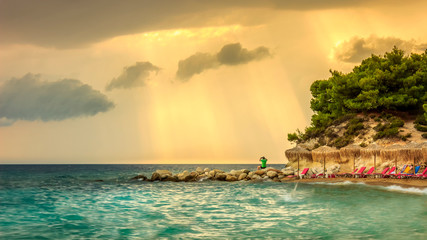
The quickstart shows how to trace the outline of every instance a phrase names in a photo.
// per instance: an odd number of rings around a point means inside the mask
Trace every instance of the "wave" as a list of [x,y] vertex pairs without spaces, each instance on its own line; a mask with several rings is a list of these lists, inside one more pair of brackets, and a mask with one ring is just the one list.
[[366,185],[365,183],[361,182],[354,182],[348,181],[345,181],[341,182],[311,182],[313,183],[308,182],[308,184],[319,185],[341,185],[339,186],[344,185]]
[[407,188],[395,185],[390,185],[392,186],[381,187],[384,189],[388,191],[394,191],[408,193],[414,194],[427,195],[427,188],[422,189],[414,187],[411,187]]
[[358,182],[345,181],[341,182],[317,182],[309,183],[307,184],[318,185],[332,185],[336,186],[351,185],[365,185],[370,187],[379,188],[388,191],[398,192],[405,193],[423,195],[427,195],[427,188],[407,187],[403,187],[396,185],[385,186],[369,185],[363,182]]

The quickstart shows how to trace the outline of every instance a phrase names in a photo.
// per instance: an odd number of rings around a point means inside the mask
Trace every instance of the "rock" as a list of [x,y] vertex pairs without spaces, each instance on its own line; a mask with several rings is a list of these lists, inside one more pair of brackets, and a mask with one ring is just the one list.
[[197,173],[200,174],[204,173],[203,169],[201,167],[197,167],[196,170]]
[[318,174],[323,173],[323,167],[313,167],[315,168],[311,168],[313,174]]
[[262,179],[262,177],[256,174],[254,174],[251,176],[251,180],[255,180]]
[[224,173],[216,173],[215,176],[215,180],[218,180],[222,181],[226,179],[227,175]]
[[184,181],[187,182],[196,181],[199,175],[197,172],[192,172],[184,178]]
[[225,180],[228,181],[237,181],[238,179],[236,176],[232,175],[227,175]]
[[283,170],[283,174],[286,175],[294,175],[294,170],[286,170],[286,168],[284,172]]
[[247,173],[241,173],[238,178],[239,181],[244,180],[245,180],[248,175]]
[[215,172],[214,170],[210,171],[208,174],[208,178],[214,178],[216,173]]
[[161,179],[164,179],[168,177],[168,176],[172,176],[172,173],[170,171],[166,170],[156,170],[156,174],[157,173],[159,174]]
[[185,181],[185,180],[190,174],[189,172],[185,170],[186,171],[182,171],[184,172],[178,174],[177,176],[179,181]]
[[285,177],[285,175],[283,174],[278,174],[278,178],[281,179]]
[[130,179],[133,180],[138,180],[143,181],[147,180],[147,177],[146,176],[141,174],[142,175],[138,175]]
[[161,176],[158,172],[154,172],[151,177],[151,181],[160,181],[161,180]]
[[243,173],[243,172],[239,170],[231,170],[230,173],[231,174],[234,176],[237,176],[235,177],[241,176],[239,175]]
[[206,173],[207,173],[211,170],[209,168],[205,168],[204,171]]
[[338,173],[340,169],[340,165],[338,164],[334,164],[336,165],[329,166],[327,169],[327,173],[331,174]]
[[243,169],[239,170],[243,173],[249,174],[247,173],[251,172],[247,169]]
[[267,171],[267,172],[272,171],[273,171],[279,174],[283,172],[277,169],[271,168],[268,170]]
[[273,178],[277,176],[278,175],[277,172],[273,171],[269,171],[268,170],[267,175],[269,178]]
[[258,170],[254,172],[254,174],[258,175],[262,175],[266,172],[263,170]]
[[269,178],[268,176],[263,176],[265,177],[261,177],[266,180],[266,179],[270,179]]
[[280,171],[284,172],[288,170],[296,171],[295,170],[292,166],[291,166],[289,166],[285,168]]
[[249,177],[247,178],[251,178],[254,174],[254,172],[249,172],[247,176]]
[[164,181],[168,181],[177,182],[178,181],[178,177],[176,176],[165,176],[167,177],[161,180]]

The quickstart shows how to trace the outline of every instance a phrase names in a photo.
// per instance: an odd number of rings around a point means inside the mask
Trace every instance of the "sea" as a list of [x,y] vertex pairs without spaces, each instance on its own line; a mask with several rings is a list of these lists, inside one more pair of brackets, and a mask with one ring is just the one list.
[[[256,165],[146,165],[0,165],[0,239],[203,239],[427,239],[427,189],[375,186],[347,182],[337,183],[302,183],[250,182],[246,181],[234,182],[203,181],[195,182],[151,182],[131,180],[135,175],[144,174],[148,176],[157,169],[167,169],[176,174],[185,170],[193,171],[198,167],[223,170],[242,169],[256,170]],[[273,165],[280,170],[285,165]]]

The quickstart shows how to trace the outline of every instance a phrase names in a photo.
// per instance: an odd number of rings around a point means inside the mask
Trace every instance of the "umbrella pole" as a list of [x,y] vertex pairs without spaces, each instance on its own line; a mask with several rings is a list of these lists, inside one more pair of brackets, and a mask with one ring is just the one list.
[[395,158],[395,174],[397,174],[397,158]]
[[374,155],[374,172],[376,172],[376,152]]
[[298,156],[298,164],[297,169],[297,173],[298,179],[300,177],[299,170],[299,163],[300,159]]
[[413,172],[415,176],[415,165],[416,167],[415,163],[416,165],[415,153],[413,156],[413,161],[414,163],[413,168]]
[[323,173],[323,178],[327,177],[326,176],[325,165],[325,158],[324,156],[323,166],[324,170],[323,168],[324,172]]
[[355,161],[356,157],[354,157],[353,160],[353,172],[355,169]]

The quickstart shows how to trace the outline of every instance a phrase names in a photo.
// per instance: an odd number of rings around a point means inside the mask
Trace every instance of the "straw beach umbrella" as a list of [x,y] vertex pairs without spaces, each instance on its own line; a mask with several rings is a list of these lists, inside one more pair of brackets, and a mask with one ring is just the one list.
[[422,156],[423,164],[427,164],[427,141],[426,141],[422,143],[421,142],[420,146],[422,150]]
[[401,145],[397,144],[393,144],[385,148],[380,151],[381,158],[384,160],[394,160],[395,162],[395,168],[396,168],[395,172],[397,173],[397,159],[399,158],[401,159],[408,158],[407,150]]
[[418,160],[423,158],[422,146],[423,145],[415,142],[410,142],[410,143],[405,146],[405,147],[408,151],[410,156],[412,157],[413,161],[413,168],[415,174],[415,169],[416,163]]
[[326,158],[335,162],[340,162],[340,151],[335,148],[334,148],[327,146],[322,146],[313,150],[312,151],[313,162],[322,162],[323,159],[323,175],[325,178],[326,170]]
[[379,156],[381,151],[383,148],[379,145],[375,143],[373,143],[371,144],[365,148],[361,149],[361,150],[360,154],[362,159],[371,159],[373,155],[374,159],[374,171],[376,171],[376,162],[377,156]]
[[298,166],[297,167],[298,175],[299,173],[300,160],[304,160],[307,162],[311,162],[313,161],[311,152],[308,150],[299,146],[296,146],[295,148],[289,149],[285,151],[285,154],[289,161],[294,163],[295,162],[297,161]]
[[363,148],[358,145],[354,144],[350,144],[352,145],[349,145],[340,149],[339,151],[340,155],[340,163],[346,163],[350,161],[351,159],[353,162],[353,171],[355,168],[355,162],[356,158],[360,157],[361,151],[362,149]]

